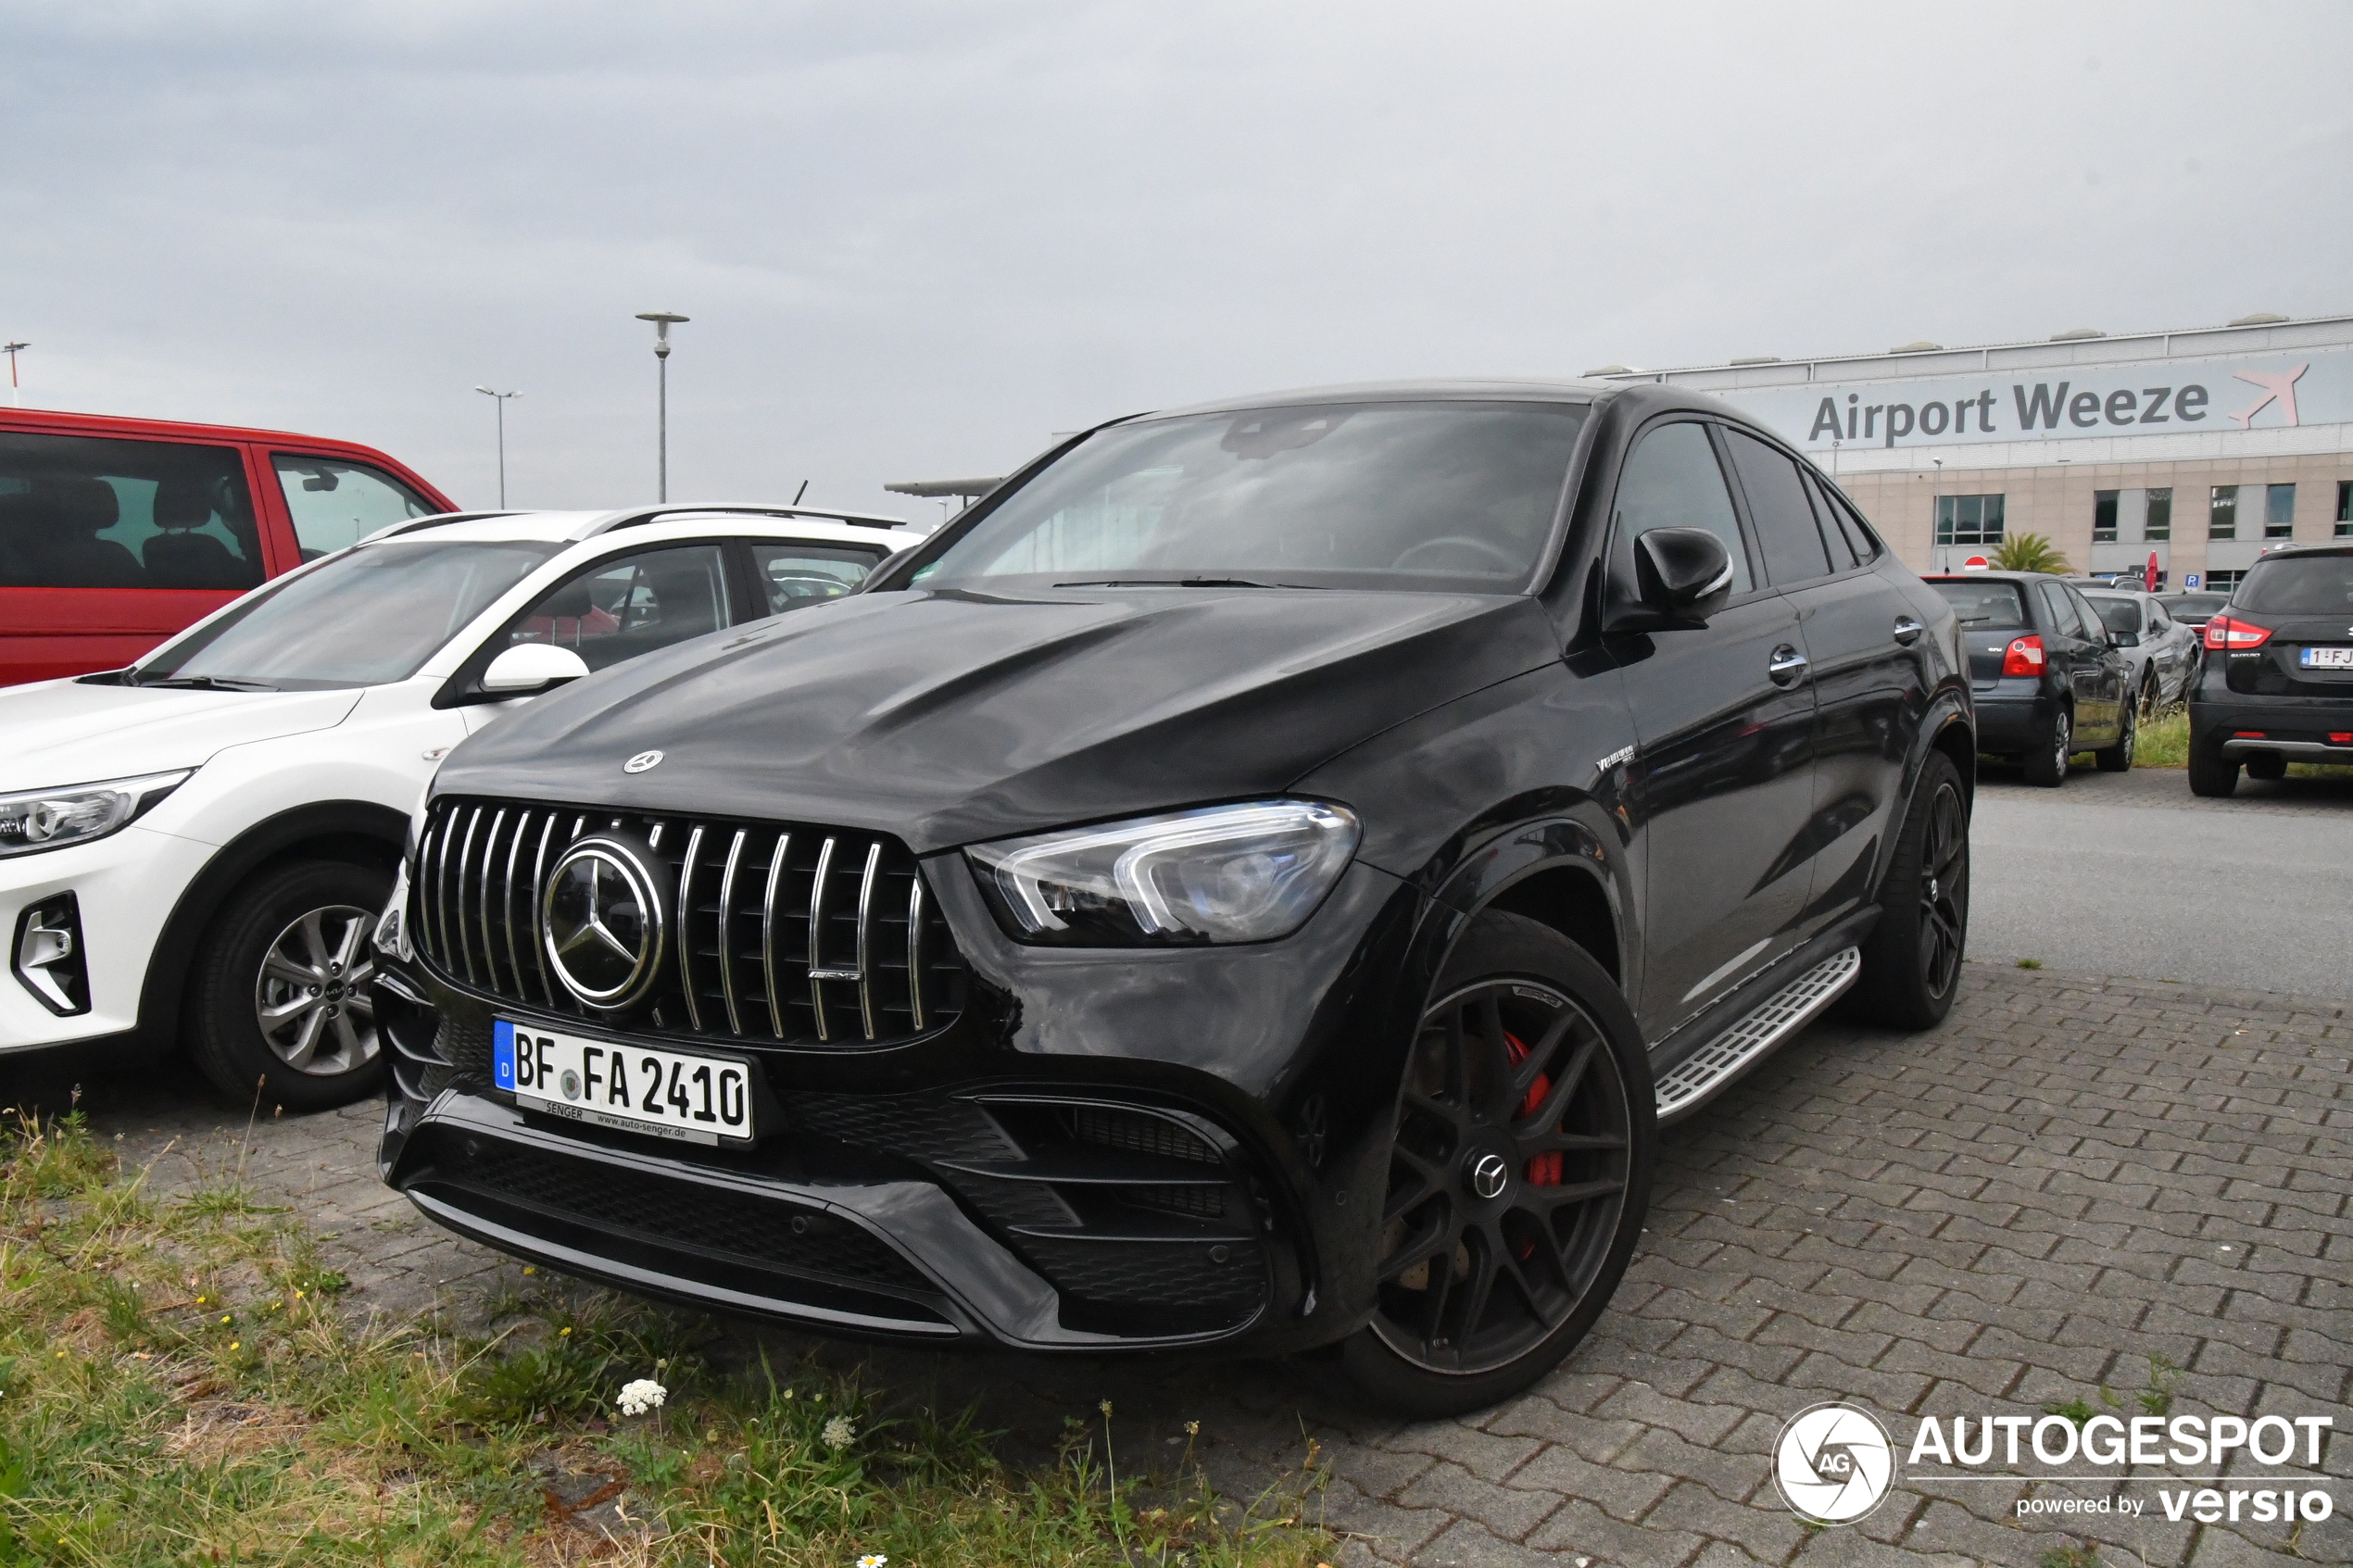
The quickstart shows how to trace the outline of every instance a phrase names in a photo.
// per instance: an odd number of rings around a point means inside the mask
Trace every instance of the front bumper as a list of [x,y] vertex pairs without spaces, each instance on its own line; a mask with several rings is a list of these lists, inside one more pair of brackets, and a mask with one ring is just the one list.
[[[92,843],[0,859],[0,938],[9,948],[0,963],[0,1055],[69,1046],[127,1035],[136,1027],[151,955],[178,900],[215,852],[214,847],[133,824]],[[88,1009],[61,1015],[44,1004],[16,971],[17,937],[27,909],[67,893],[73,895],[78,913],[82,959],[88,979]]]
[[610,1032],[487,996],[423,963],[386,964],[376,997],[396,1068],[381,1173],[436,1222],[513,1255],[650,1295],[780,1320],[824,1333],[1054,1350],[1101,1350],[1247,1340],[1261,1349],[1298,1348],[1345,1335],[1367,1312],[1390,1123],[1409,1028],[1389,1041],[1418,897],[1384,873],[1356,865],[1302,933],[1266,947],[1108,954],[1024,947],[1002,936],[952,856],[925,868],[972,976],[969,1001],[956,1021],[924,1036],[876,1048],[793,1047],[706,1038],[696,1043],[757,1060],[763,1081],[756,1144],[734,1150],[682,1146],[524,1110],[489,1081],[488,1043],[493,1016],[581,1035]]

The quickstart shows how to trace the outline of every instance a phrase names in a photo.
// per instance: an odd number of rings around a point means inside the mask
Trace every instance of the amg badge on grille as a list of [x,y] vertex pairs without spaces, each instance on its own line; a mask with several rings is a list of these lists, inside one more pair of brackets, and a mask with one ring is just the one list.
[[651,770],[662,761],[664,754],[661,749],[653,749],[635,754],[623,763],[623,771],[630,774],[636,774]]

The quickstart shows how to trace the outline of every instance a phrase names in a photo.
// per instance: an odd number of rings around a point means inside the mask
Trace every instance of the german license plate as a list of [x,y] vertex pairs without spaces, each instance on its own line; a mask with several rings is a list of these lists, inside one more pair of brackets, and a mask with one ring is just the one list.
[[568,1119],[702,1144],[750,1142],[752,1135],[749,1064],[739,1060],[577,1037],[497,1019],[493,1024],[494,1083],[513,1093],[522,1106]]
[[2307,646],[2301,651],[2300,661],[2302,666],[2309,668],[2353,670],[2353,646]]

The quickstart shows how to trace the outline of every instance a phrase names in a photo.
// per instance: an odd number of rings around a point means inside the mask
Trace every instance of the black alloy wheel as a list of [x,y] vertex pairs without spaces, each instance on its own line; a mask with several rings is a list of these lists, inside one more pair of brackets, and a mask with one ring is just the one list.
[[2065,783],[2074,745],[2071,714],[2064,707],[2056,709],[2043,734],[2023,759],[2026,782],[2039,786],[2057,787]]
[[2138,704],[2129,701],[2121,706],[2120,733],[2117,740],[2109,746],[2095,752],[2095,760],[2100,771],[2121,772],[2130,771],[2134,759],[2138,717]]
[[1403,1092],[1381,1219],[1374,1318],[1342,1350],[1357,1385],[1386,1406],[1422,1416],[1480,1409],[1532,1382],[1574,1348],[1617,1288],[1647,1208],[1655,1091],[1632,1021],[1608,975],[1580,948],[1547,927],[1512,914],[1480,916],[1460,940],[1421,1019]]
[[1883,887],[1881,918],[1862,946],[1863,972],[1852,992],[1849,1012],[1875,1023],[1909,1030],[1930,1028],[1945,1018],[1955,997],[1966,950],[1969,893],[1969,814],[1957,766],[1942,752],[1931,753],[1924,765]]

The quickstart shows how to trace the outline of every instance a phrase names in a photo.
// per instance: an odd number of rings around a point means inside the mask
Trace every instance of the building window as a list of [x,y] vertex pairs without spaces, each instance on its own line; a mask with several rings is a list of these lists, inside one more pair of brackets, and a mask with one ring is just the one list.
[[2004,494],[1947,495],[1937,499],[1936,543],[1943,545],[1999,545],[2004,538],[2005,497]]
[[2296,485],[2292,483],[2270,483],[2266,488],[2266,503],[2264,537],[2268,539],[2292,538],[2295,511]]
[[2227,540],[2235,538],[2235,521],[2239,485],[2219,485],[2212,487],[2209,509],[2209,539]]
[[2210,571],[2207,573],[2201,585],[2201,591],[2219,592],[2227,594],[2234,590],[2247,573],[2243,570]]
[[2353,481],[2339,481],[2337,487],[2337,499],[2334,533],[2340,536],[2353,536]]
[[2169,541],[2171,533],[2171,510],[2173,492],[2171,487],[2150,488],[2146,493],[2147,500],[2144,538],[2148,541],[2160,542]]
[[2116,543],[2118,533],[2119,493],[2115,490],[2101,490],[2095,493],[2095,511],[2092,538],[2094,543]]

